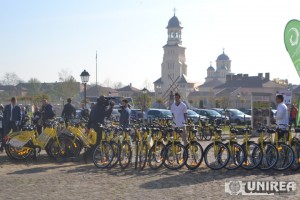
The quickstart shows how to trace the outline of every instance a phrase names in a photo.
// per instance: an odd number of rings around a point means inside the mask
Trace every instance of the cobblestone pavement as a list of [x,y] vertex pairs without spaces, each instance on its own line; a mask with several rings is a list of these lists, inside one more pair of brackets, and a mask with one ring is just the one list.
[[232,171],[224,170],[215,171],[207,169],[203,163],[200,168],[194,171],[190,171],[185,168],[177,171],[171,171],[164,168],[154,171],[147,167],[144,171],[136,171],[131,167],[123,171],[118,167],[114,169],[106,170],[99,170],[92,164],[85,164],[81,157],[78,161],[59,163],[50,160],[46,155],[42,154],[37,161],[30,160],[18,162],[9,160],[4,152],[0,156],[0,199],[73,199],[173,199],[277,199],[300,199],[300,190],[294,195],[269,197],[265,196],[260,197],[254,196],[231,196],[225,193],[224,185],[226,180],[266,180],[295,181],[300,189],[300,176],[299,172],[288,171],[284,172],[272,171],[264,172],[257,170],[248,171],[241,169]]

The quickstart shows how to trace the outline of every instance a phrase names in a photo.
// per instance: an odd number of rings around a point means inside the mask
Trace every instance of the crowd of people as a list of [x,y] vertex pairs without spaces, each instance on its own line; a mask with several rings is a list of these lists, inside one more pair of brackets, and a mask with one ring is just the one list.
[[[13,131],[13,132],[17,131],[29,121],[29,118],[25,107],[20,107],[17,103],[17,98],[12,97],[9,104],[5,105],[6,106],[0,105],[0,133],[1,141],[0,152],[2,152],[5,144],[5,137],[9,132]],[[100,124],[104,124],[105,118],[110,117],[115,105],[114,101],[106,99],[104,96],[100,96],[97,100],[97,104],[91,104],[90,112],[83,104],[80,114],[82,118],[88,121],[88,129],[93,128],[97,133],[99,138],[101,138],[101,129]],[[276,95],[276,101],[278,105],[276,117],[275,117],[278,128],[285,129],[287,124],[297,126],[298,109],[294,104],[291,108],[289,113],[287,106],[284,103],[284,99],[282,95]],[[55,113],[52,105],[46,99],[42,99],[42,106],[39,108],[36,104],[34,107],[31,119],[31,123],[36,126],[39,134],[41,133],[46,121],[55,117]],[[173,117],[174,127],[182,128],[184,130],[184,125],[187,121],[187,107],[181,100],[180,94],[176,93],[174,102],[171,106],[171,110]],[[127,99],[123,99],[119,108],[120,115],[119,122],[122,127],[130,127],[130,113],[131,115],[130,105]],[[67,98],[67,102],[64,106],[61,116],[66,122],[71,119],[76,118],[76,110],[72,102],[71,98]],[[188,143],[185,130],[182,134],[182,139],[184,144]]]
[[[12,97],[9,104],[3,106],[1,103],[0,108],[0,153],[3,152],[3,148],[5,144],[5,139],[6,135],[12,131],[15,132],[20,130],[30,119],[27,113],[27,109],[18,105],[16,97]],[[97,104],[91,104],[90,112],[83,104],[81,111],[80,116],[88,122],[88,129],[91,128],[95,129],[98,134],[98,137],[101,138],[101,132],[99,124],[104,124],[104,119],[110,116],[115,105],[113,101],[107,101],[104,96],[100,96],[97,100]],[[48,120],[56,117],[53,107],[47,100],[43,98],[41,108],[35,105],[31,116],[31,123],[37,127],[37,131],[40,135],[43,128]],[[123,99],[119,109],[120,115],[120,125],[124,127],[130,127],[130,106],[127,100]],[[76,109],[72,102],[71,98],[68,98],[66,103],[63,108],[61,116],[67,123],[68,120],[76,118]]]

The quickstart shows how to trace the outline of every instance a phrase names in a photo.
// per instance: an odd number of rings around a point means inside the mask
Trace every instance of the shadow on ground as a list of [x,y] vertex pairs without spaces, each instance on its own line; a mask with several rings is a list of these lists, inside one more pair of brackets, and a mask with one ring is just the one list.
[[255,175],[255,179],[264,178],[264,179],[272,177],[276,179],[283,177],[285,178],[288,175],[292,175],[296,173],[292,171],[287,171],[281,172],[273,170],[267,171],[254,170],[248,171],[241,169],[230,171],[224,169],[217,171],[206,169],[201,170],[188,171],[175,175],[161,178],[157,180],[152,180],[140,185],[140,188],[149,189],[159,189],[172,188],[176,187],[193,185],[221,180],[234,180],[238,177],[239,180],[252,180]]

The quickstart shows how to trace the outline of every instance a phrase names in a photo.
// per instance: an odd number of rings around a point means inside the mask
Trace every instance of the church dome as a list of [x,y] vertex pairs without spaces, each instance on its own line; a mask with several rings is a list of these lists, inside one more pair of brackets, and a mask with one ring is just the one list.
[[181,25],[181,23],[175,15],[174,13],[174,16],[169,20],[167,28],[183,28],[179,25]]
[[221,54],[217,57],[217,61],[225,61],[229,60],[229,58],[224,52],[224,50],[222,54]]
[[208,71],[215,71],[214,67],[210,66],[209,66],[207,70]]

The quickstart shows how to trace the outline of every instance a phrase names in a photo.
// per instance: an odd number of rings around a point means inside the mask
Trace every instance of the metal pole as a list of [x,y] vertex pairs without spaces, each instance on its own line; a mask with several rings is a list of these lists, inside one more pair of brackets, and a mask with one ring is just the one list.
[[84,83],[84,103],[86,109],[86,83]]
[[96,53],[96,85],[97,87],[98,83],[97,79],[98,81],[97,77],[97,73],[98,75],[97,70],[97,50]]
[[[145,94],[143,94],[144,96],[144,103],[143,108],[142,111],[143,109],[142,114],[145,110]],[[143,120],[143,124],[145,124],[144,119]]]

